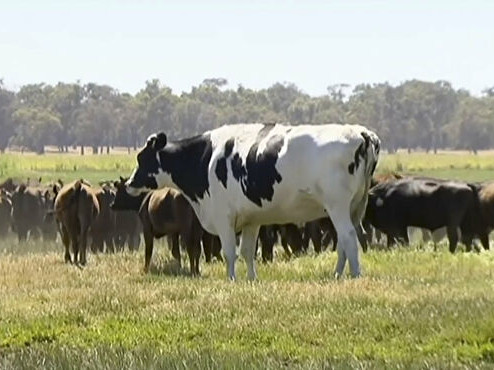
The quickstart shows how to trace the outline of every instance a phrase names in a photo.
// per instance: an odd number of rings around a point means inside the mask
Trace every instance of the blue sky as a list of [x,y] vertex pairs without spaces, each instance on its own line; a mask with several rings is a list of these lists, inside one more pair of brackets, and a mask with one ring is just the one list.
[[205,78],[225,77],[233,88],[238,84],[257,89],[267,87],[276,82],[292,82],[311,95],[325,94],[327,85],[340,83],[357,84],[389,81],[393,85],[412,78],[427,80],[447,79],[457,88],[465,88],[476,94],[486,87],[494,86],[494,1],[479,0],[459,1],[371,1],[327,1],[192,0],[170,1],[88,0],[84,1],[60,0],[0,0],[0,75],[7,87],[16,89],[23,84],[37,82],[90,82],[105,83],[124,91],[134,93],[143,87],[145,80],[158,78],[176,92],[187,91]]

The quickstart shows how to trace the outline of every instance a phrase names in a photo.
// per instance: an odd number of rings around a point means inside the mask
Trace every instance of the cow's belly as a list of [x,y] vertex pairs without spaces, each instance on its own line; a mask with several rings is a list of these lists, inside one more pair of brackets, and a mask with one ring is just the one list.
[[278,204],[266,204],[261,208],[237,214],[235,225],[236,230],[240,231],[245,225],[256,224],[260,225],[275,224],[298,223],[310,221],[327,216],[323,206],[318,202],[312,199],[303,198],[296,198],[298,199],[288,200],[286,202]]

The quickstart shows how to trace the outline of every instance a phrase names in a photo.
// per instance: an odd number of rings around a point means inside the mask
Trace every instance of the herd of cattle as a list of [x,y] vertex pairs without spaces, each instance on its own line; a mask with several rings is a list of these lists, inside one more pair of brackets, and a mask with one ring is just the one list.
[[4,236],[10,227],[21,242],[27,237],[55,241],[58,230],[65,249],[65,261],[85,265],[87,245],[93,253],[138,248],[142,233],[145,246],[145,270],[149,269],[154,239],[167,236],[175,258],[179,261],[181,245],[187,250],[192,275],[198,275],[200,258],[203,252],[206,260],[226,258],[228,277],[235,278],[234,264],[239,236],[241,252],[247,262],[249,279],[255,278],[254,260],[259,244],[263,261],[272,261],[274,246],[280,238],[286,253],[298,255],[307,251],[311,242],[317,254],[330,245],[339,252],[335,275],[340,275],[348,258],[353,277],[360,274],[357,239],[365,252],[369,244],[379,241],[381,233],[386,235],[389,247],[397,242],[408,244],[408,228],[413,226],[432,231],[445,227],[451,252],[455,251],[459,240],[470,250],[474,239],[479,239],[485,249],[489,249],[488,234],[494,226],[494,183],[475,183],[391,174],[373,175],[378,160],[380,141],[373,132],[356,125],[289,126],[276,124],[246,124],[224,126],[193,138],[169,143],[163,133],[151,136],[137,157],[138,166],[129,179],[102,182],[95,188],[83,179],[64,184],[60,181],[50,184],[17,183],[11,179],[0,184],[0,237]]

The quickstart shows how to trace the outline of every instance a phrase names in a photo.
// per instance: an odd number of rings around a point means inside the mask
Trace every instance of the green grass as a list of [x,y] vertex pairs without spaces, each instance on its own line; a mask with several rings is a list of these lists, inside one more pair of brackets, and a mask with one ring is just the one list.
[[83,367],[87,368],[222,367],[283,367],[360,366],[378,368],[387,367],[466,366],[494,366],[494,255],[489,252],[478,254],[449,254],[444,244],[436,254],[429,249],[400,249],[390,252],[374,251],[363,256],[364,278],[335,281],[331,277],[335,262],[334,252],[288,260],[278,256],[276,263],[259,266],[260,281],[251,284],[245,280],[246,268],[241,259],[237,266],[239,281],[234,284],[227,281],[223,264],[202,265],[202,277],[194,279],[185,273],[171,274],[169,252],[162,244],[155,255],[153,274],[142,273],[143,253],[90,256],[89,265],[83,269],[63,264],[61,247],[39,243],[29,243],[13,251],[16,242],[9,240],[1,243],[0,272],[0,367],[35,367],[41,358],[51,368]]
[[60,178],[65,181],[68,181],[79,178],[83,178],[95,184],[102,180],[107,180],[116,179],[120,175],[128,176],[132,171],[136,163],[135,154],[88,155],[82,156],[72,154],[50,154],[46,155],[24,154],[7,154],[0,155],[0,180],[10,177],[21,179],[29,178],[34,179],[43,178],[43,181],[54,181]]
[[[259,282],[246,282],[246,266],[240,258],[237,265],[238,283],[228,283],[223,263],[202,264],[202,277],[194,279],[174,264],[165,245],[159,242],[153,258],[152,274],[143,274],[143,253],[89,256],[89,265],[83,269],[63,264],[62,247],[56,243],[30,242],[20,245],[12,238],[0,240],[0,368],[100,369],[203,368],[389,368],[494,368],[494,254],[490,252],[451,255],[444,244],[435,253],[430,246],[403,248],[388,252],[376,250],[362,256],[363,279],[334,281],[332,277],[336,256],[332,253],[287,260],[280,250],[273,264],[259,266]],[[85,178],[94,183],[130,174],[135,162],[135,155],[30,155],[9,154],[0,156],[0,180],[10,176],[21,178],[42,176],[44,180]],[[494,153],[474,155],[412,153],[383,156],[378,171],[394,171],[475,181],[494,179]]]

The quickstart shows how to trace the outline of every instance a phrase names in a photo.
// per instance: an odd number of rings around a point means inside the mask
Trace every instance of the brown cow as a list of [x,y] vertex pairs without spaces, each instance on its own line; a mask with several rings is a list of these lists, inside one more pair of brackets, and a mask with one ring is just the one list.
[[490,232],[494,229],[494,182],[487,182],[476,186],[480,190],[478,191],[480,206],[480,219],[481,221],[477,223],[476,228],[476,235],[480,237],[484,249],[489,249],[489,243],[488,236]]
[[[54,206],[54,210],[62,241],[65,248],[65,262],[86,264],[86,253],[88,232],[92,224],[99,214],[99,203],[94,190],[90,185],[83,180],[76,180],[64,186],[58,191],[55,185],[53,190],[56,194]],[[70,252],[70,245],[72,245],[72,251],[75,258],[72,260]]]
[[104,251],[104,247],[106,244],[106,252],[114,253],[114,244],[113,240],[115,231],[115,214],[110,207],[115,197],[115,193],[107,186],[103,186],[102,188],[94,189],[94,193],[99,203],[99,211],[98,215],[91,226],[91,230],[90,233],[92,238],[91,249],[93,253],[102,252]]
[[145,264],[144,268],[146,272],[149,270],[154,244],[154,238],[160,238],[166,235],[170,236],[172,240],[172,252],[175,258],[180,260],[179,251],[179,235],[185,245],[189,256],[191,275],[199,275],[199,262],[201,251],[201,247],[200,243],[202,235],[202,228],[192,208],[186,199],[179,191],[169,188],[164,188],[134,197],[127,193],[125,185],[125,179],[121,179],[121,181],[114,184],[117,190],[112,209],[117,210],[138,210],[143,227],[145,246]]

